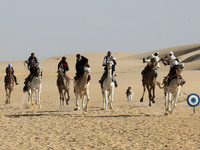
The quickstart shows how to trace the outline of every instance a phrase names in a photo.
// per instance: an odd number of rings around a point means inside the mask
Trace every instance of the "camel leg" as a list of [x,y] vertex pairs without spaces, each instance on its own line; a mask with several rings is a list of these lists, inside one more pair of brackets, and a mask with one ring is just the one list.
[[114,87],[112,87],[112,91],[109,93],[111,93],[110,96],[110,109],[113,109],[112,103],[114,100]]
[[64,105],[64,98],[65,100],[64,96],[63,89],[61,92],[61,105]]
[[108,106],[111,107],[111,91],[109,91],[108,94],[107,98],[108,100]]
[[150,90],[149,86],[146,85],[148,91],[149,99],[149,106],[151,106],[152,95],[151,94],[151,88]]
[[165,96],[165,110],[166,110],[164,114],[167,115],[169,110],[169,109],[168,96],[166,92],[164,92]]
[[68,102],[66,96],[66,91],[67,93],[66,89],[64,89],[63,98],[63,104],[64,106],[64,101],[66,101],[66,105],[68,105]]
[[70,98],[69,93],[69,89],[66,90],[68,97],[68,99],[66,99],[66,105],[70,104],[69,103]]
[[85,95],[82,95],[82,109],[84,112],[85,106]]
[[42,108],[40,102],[40,98],[41,90],[41,86],[39,86],[38,90],[37,93],[38,91],[37,96],[37,103],[40,109]]
[[154,101],[155,97],[155,84],[152,89],[153,91],[152,103],[155,103],[155,99]]
[[34,92],[35,91],[31,90],[31,94],[30,105],[33,101],[33,98]]
[[172,97],[170,89],[168,87],[168,97],[169,109],[169,113],[172,113],[172,102],[171,95]]
[[180,91],[181,90],[177,88],[173,94],[172,93],[173,97],[171,101],[171,114],[176,106],[176,103],[179,96]]
[[29,88],[28,95],[28,105],[30,108],[31,98],[31,90]]
[[6,92],[6,99],[5,103],[8,104],[8,90],[9,89],[5,88]]
[[8,100],[9,105],[10,104],[10,100],[12,89],[9,89]]
[[103,90],[102,89],[103,102],[103,104],[101,110],[105,110],[105,95]]
[[174,107],[176,107],[177,101],[180,94],[180,86],[178,86],[176,94],[174,103]]
[[143,102],[143,98],[146,90],[145,84],[143,82],[143,94],[141,100],[140,98],[140,102]]
[[86,113],[88,109],[88,103],[90,99],[89,95],[89,91],[87,89],[86,95],[87,101],[86,99],[85,109]]
[[60,100],[60,107],[62,104],[62,91],[59,90]]
[[108,101],[108,97],[107,90],[104,90],[105,103],[105,109],[107,112]]
[[78,93],[76,91],[75,95],[76,99],[76,107],[73,109],[76,111],[80,109],[79,104]]

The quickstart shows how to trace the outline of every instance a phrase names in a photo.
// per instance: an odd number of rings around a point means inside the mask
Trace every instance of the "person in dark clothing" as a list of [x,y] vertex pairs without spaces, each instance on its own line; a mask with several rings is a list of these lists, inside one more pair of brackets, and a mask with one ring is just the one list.
[[[76,80],[81,76],[84,74],[84,67],[90,67],[88,63],[88,59],[86,57],[82,56],[79,54],[77,54],[76,57],[77,58],[76,63],[76,67],[75,65],[76,69],[76,75],[75,80]],[[90,76],[89,74],[88,81],[89,81],[91,77]]]
[[62,57],[62,59],[58,64],[58,71],[60,67],[62,70],[63,68],[63,74],[65,74],[67,70],[68,71],[69,71],[69,67],[67,61],[66,62],[66,57]]
[[19,83],[17,83],[17,79],[15,75],[14,74],[14,67],[13,69],[12,64],[8,64],[8,67],[6,69],[6,75],[4,79],[4,82],[6,82],[8,75],[8,74],[11,68],[11,74],[13,75],[15,83],[16,83],[17,86]]
[[59,74],[59,70],[60,68],[63,72],[64,77],[65,75],[66,80],[70,82],[70,78],[66,75],[66,72],[69,71],[69,67],[67,61],[66,62],[66,57],[62,57],[62,59],[58,64],[58,72]]
[[38,65],[39,67],[39,62],[37,58],[36,58],[34,53],[31,53],[31,56],[27,59],[29,60],[25,61],[27,63],[28,67],[29,71],[30,69],[30,74],[32,74],[36,76],[37,76],[36,73]]
[[30,71],[30,73],[28,77],[26,78],[24,83],[25,85],[23,89],[24,92],[28,91],[28,83],[30,80],[31,82],[35,75],[37,78],[37,67],[39,66],[39,62],[37,58],[36,58],[34,53],[31,53],[31,56],[28,58],[29,59],[24,62],[27,63],[28,67],[28,68]]

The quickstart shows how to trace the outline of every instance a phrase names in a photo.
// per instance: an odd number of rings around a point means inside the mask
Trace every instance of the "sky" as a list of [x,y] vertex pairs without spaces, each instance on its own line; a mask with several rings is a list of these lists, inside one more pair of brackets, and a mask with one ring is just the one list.
[[199,43],[200,35],[200,8],[199,10],[200,0],[0,0],[0,61],[5,61],[26,60],[33,51],[39,59],[42,59],[55,56],[75,53],[98,52],[105,52],[109,51],[118,52],[145,52],[182,45]]

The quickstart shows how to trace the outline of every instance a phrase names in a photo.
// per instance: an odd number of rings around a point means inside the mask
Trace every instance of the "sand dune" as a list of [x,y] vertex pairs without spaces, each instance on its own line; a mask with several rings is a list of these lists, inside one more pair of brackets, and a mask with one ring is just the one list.
[[[73,78],[75,74],[75,54],[65,55],[69,64],[70,70],[68,74],[72,80],[70,86],[70,94],[71,98],[68,106],[59,106],[59,100],[58,91],[56,86],[57,72],[57,65],[62,56],[57,56],[39,61],[44,73],[43,75],[41,101],[42,109],[26,109],[27,97],[27,93],[22,93],[23,84],[24,80],[30,72],[24,68],[23,61],[7,62],[0,62],[0,85],[0,89],[1,93],[0,98],[0,108],[1,112],[0,117],[0,131],[1,135],[0,140],[1,149],[95,149],[200,149],[200,107],[196,107],[196,114],[192,115],[192,108],[187,105],[186,100],[187,96],[191,93],[195,93],[200,94],[199,79],[200,74],[199,67],[199,44],[190,45],[160,50],[161,55],[166,55],[169,50],[173,50],[178,57],[185,63],[185,71],[181,74],[186,81],[186,85],[181,88],[181,94],[177,106],[172,115],[164,116],[164,92],[156,87],[156,103],[149,107],[148,104],[148,95],[146,94],[144,98],[144,102],[140,104],[139,100],[142,95],[141,75],[140,73],[145,66],[142,62],[141,58],[148,56],[151,52],[142,54],[128,53],[122,53],[114,52],[113,55],[117,58],[116,77],[119,87],[115,88],[114,103],[114,109],[106,112],[101,110],[102,102],[102,98],[100,86],[98,82],[103,72],[102,61],[107,52],[101,53],[82,53],[89,59],[89,63],[91,67],[91,73],[92,79],[90,85],[90,93],[89,110],[86,115],[82,115],[81,111],[75,112],[73,109],[75,105],[75,99],[73,91]],[[5,99],[5,95],[3,83],[3,79],[5,75],[5,68],[8,63],[12,63],[15,69],[15,74],[18,78],[20,85],[15,87],[11,97],[11,104],[8,105],[4,104]],[[163,77],[169,72],[169,66],[165,67],[161,63],[161,67],[158,71],[158,81],[162,81]],[[130,85],[135,94],[133,97],[133,102],[127,102],[125,92]]]

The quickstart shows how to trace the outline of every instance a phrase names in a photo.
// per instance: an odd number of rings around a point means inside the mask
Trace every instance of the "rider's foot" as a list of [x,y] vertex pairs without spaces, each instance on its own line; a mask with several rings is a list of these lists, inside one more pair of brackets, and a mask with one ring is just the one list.
[[20,84],[16,82],[16,85]]

